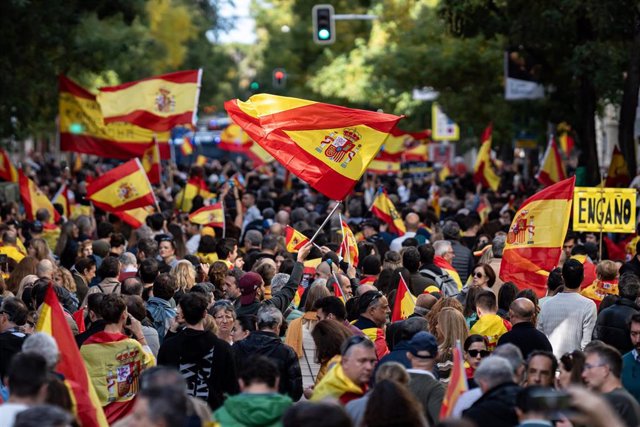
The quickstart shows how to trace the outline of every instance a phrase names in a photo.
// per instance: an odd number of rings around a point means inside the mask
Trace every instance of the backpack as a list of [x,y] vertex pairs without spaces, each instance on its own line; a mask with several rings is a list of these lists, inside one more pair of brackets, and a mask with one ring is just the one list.
[[419,271],[419,273],[426,277],[431,279],[436,282],[436,285],[441,291],[445,297],[454,296],[459,294],[458,286],[456,282],[449,274],[445,273],[439,275],[432,271],[428,269],[424,269]]

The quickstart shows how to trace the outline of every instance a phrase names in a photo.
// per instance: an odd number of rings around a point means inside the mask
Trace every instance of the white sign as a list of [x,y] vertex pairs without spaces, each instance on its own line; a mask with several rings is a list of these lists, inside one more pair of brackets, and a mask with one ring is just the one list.
[[459,140],[459,126],[444,113],[440,108],[438,104],[434,103],[432,107],[432,139],[438,141],[455,141]]

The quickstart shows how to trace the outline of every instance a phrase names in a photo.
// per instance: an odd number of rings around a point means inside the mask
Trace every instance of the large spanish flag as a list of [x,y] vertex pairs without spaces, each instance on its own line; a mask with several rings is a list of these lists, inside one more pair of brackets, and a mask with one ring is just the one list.
[[[59,76],[59,127],[61,150],[94,155],[110,158],[127,159],[142,156],[154,135],[153,131],[139,127],[129,123],[118,122],[105,125],[103,121],[102,113],[94,95],[65,76]],[[163,159],[170,159],[170,150],[168,142],[170,136],[168,132],[161,132],[156,134],[159,145],[160,154]]]
[[631,179],[627,163],[622,153],[617,145],[614,147],[610,164],[605,183],[605,187],[628,187]]
[[401,236],[406,233],[406,228],[403,220],[385,191],[380,189],[377,194],[371,207],[371,212],[390,226],[388,230]]
[[46,209],[49,213],[52,222],[57,223],[60,219],[59,213],[54,209],[53,205],[47,196],[39,189],[37,185],[20,170],[18,173],[19,177],[19,188],[20,194],[24,207],[26,216],[29,221],[33,221],[35,219],[36,213],[39,209]]
[[393,322],[406,319],[412,314],[414,313],[416,304],[416,298],[411,293],[402,275],[400,273],[391,320]]
[[549,186],[566,179],[566,171],[557,145],[554,138],[551,137],[546,151],[542,161],[541,166],[536,178],[539,182],[545,186]]
[[90,380],[83,360],[71,330],[67,322],[61,306],[52,285],[46,291],[44,302],[41,307],[41,311],[36,328],[38,332],[46,333],[55,339],[61,356],[57,366],[57,371],[63,375],[73,399],[73,410],[83,427],[108,426],[108,423],[95,390]]
[[493,191],[497,191],[500,183],[500,179],[493,169],[491,163],[491,156],[492,124],[489,124],[484,131],[481,139],[481,143],[474,168],[474,182],[477,183],[482,184],[483,187],[492,189]]
[[309,238],[308,238],[303,234],[292,227],[287,225],[285,229],[285,238],[286,250],[291,253],[297,253],[305,244],[309,242]]
[[254,140],[286,168],[329,198],[342,201],[350,192],[375,157],[390,132],[401,118],[393,115],[354,109],[300,99],[283,97],[266,94],[253,95],[247,102],[236,100],[226,101],[225,107],[231,118]]
[[136,208],[141,208],[156,204],[156,199],[146,174],[138,158],[136,158],[113,169],[93,181],[87,188],[87,198],[92,201],[95,206],[107,212],[113,212],[130,210]]
[[8,153],[3,149],[0,148],[0,179],[10,182],[18,182],[18,171],[12,163]]
[[143,167],[146,173],[151,184],[160,184],[161,180],[161,161],[160,154],[157,142],[153,140],[147,147],[142,156],[141,161]]
[[222,202],[218,202],[209,206],[202,207],[189,215],[189,221],[195,224],[204,225],[214,227],[220,227],[224,228],[225,223],[224,212]]
[[500,269],[500,277],[504,282],[512,281],[521,289],[532,288],[540,298],[545,295],[547,279],[550,271],[557,266],[560,256],[569,221],[576,177],[572,177],[544,189],[535,194],[524,202],[516,214],[509,229]]
[[460,396],[468,390],[468,386],[464,364],[464,355],[459,340],[453,350],[453,365],[447,389],[443,400],[439,417],[441,421],[451,416],[456,403]]
[[97,97],[105,123],[122,122],[128,122],[158,132],[168,131],[178,125],[189,124],[194,126],[197,109],[202,70],[188,70],[152,77],[111,87],[102,87]]

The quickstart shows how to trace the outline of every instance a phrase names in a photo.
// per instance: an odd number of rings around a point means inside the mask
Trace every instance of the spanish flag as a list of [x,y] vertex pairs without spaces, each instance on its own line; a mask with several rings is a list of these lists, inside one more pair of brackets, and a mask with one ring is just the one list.
[[184,138],[183,136],[183,141],[180,147],[182,155],[185,156],[190,156],[194,151],[194,147],[192,142],[191,139],[185,136]]
[[460,276],[456,269],[448,262],[441,256],[434,256],[434,264],[450,276],[457,284],[459,290],[461,290],[463,286]]
[[512,281],[521,289],[532,288],[540,298],[546,294],[546,284],[549,272],[557,266],[560,256],[569,221],[576,177],[572,177],[544,189],[535,194],[524,202],[516,214],[509,229],[500,269],[500,277],[504,282]]
[[215,197],[215,194],[210,192],[208,187],[203,178],[197,177],[191,177],[187,182],[184,188],[177,193],[174,199],[176,208],[183,212],[190,212],[191,210],[193,198],[200,195],[205,201]]
[[331,199],[342,200],[349,194],[376,155],[390,132],[401,118],[393,115],[354,109],[300,99],[283,97],[266,94],[253,95],[247,102],[236,100],[226,101],[225,107],[233,121],[237,124],[256,142],[290,171],[308,183],[314,188]]
[[170,131],[174,126],[186,124],[193,125],[195,122],[202,74],[202,70],[188,70],[152,77],[111,87],[102,87],[97,97],[105,123],[125,122],[158,132]]
[[391,320],[391,322],[407,319],[410,315],[414,313],[416,304],[416,298],[411,293],[402,275],[400,273]]
[[558,133],[558,137],[562,151],[568,156],[570,155],[573,149],[575,142],[571,134],[571,126],[565,122],[561,122],[557,127]]
[[223,130],[220,135],[220,141],[218,147],[223,150],[233,152],[239,152],[243,153],[248,151],[253,142],[246,132],[244,132],[242,128],[233,122]]
[[129,210],[136,208],[140,208],[156,204],[156,199],[146,174],[138,158],[136,158],[113,169],[93,181],[87,188],[87,198],[92,201],[95,206],[107,212],[113,212]]
[[0,148],[0,179],[9,182],[18,182],[18,171],[12,163],[8,153],[3,149]]
[[562,180],[566,179],[566,172],[559,150],[554,138],[551,137],[546,151],[541,164],[540,169],[536,177],[539,182],[545,186],[549,186]]
[[377,159],[372,160],[366,171],[372,174],[383,175],[395,175],[399,174],[401,169],[400,160],[384,160],[376,158]]
[[33,181],[24,174],[22,170],[18,170],[19,182],[19,188],[21,197],[24,207],[27,220],[32,221],[35,219],[36,213],[39,209],[45,209],[49,212],[52,223],[58,223],[60,219],[59,213],[54,209],[53,205],[49,199],[38,187]]
[[[148,145],[154,136],[153,131],[127,123],[120,122],[104,125],[102,115],[99,106],[94,95],[64,76],[59,77],[59,127],[61,150],[94,155],[107,158],[128,159],[142,156]],[[161,132],[156,134],[161,157],[165,159],[170,159],[170,150],[168,142],[170,136],[168,132]]]
[[212,205],[201,208],[194,212],[189,215],[189,221],[195,224],[204,225],[214,227],[219,227],[224,228],[225,223],[224,212],[222,202],[219,202]]
[[291,253],[297,253],[305,244],[309,242],[309,239],[304,235],[292,227],[287,225],[285,229],[285,236],[286,250]]
[[75,340],[66,320],[64,313],[52,286],[49,286],[46,292],[44,302],[41,307],[41,311],[36,328],[38,332],[46,333],[54,338],[60,351],[60,359],[57,366],[57,371],[63,375],[68,388],[73,398],[73,411],[83,427],[109,426],[95,390],[89,377]]
[[274,161],[273,156],[266,151],[263,147],[256,143],[252,142],[248,150],[245,154],[253,161],[255,167],[260,167]]
[[382,188],[378,192],[376,198],[375,198],[371,208],[372,213],[389,225],[389,231],[398,234],[400,237],[406,233],[406,227],[400,215],[386,193]]
[[296,309],[300,307],[301,298],[304,293],[305,289],[302,285],[303,284],[299,284],[294,295],[294,297],[292,303]]
[[68,185],[65,182],[60,188],[53,198],[52,201],[53,204],[58,203],[63,207],[63,214],[65,218],[70,219],[71,215],[71,207],[69,191]]
[[205,166],[208,160],[206,156],[202,155],[198,155],[196,158],[195,164],[198,166]]
[[410,148],[403,153],[403,160],[406,162],[425,162],[429,160],[428,149],[428,145],[425,143],[420,143]]
[[151,184],[160,184],[161,180],[161,170],[160,155],[158,145],[154,140],[151,144],[149,144],[142,157],[141,162]]
[[146,218],[153,212],[153,208],[149,207],[137,208],[129,210],[123,211],[113,212],[114,215],[119,218],[124,222],[129,225],[134,229],[136,229],[140,227],[146,223]]
[[441,421],[451,416],[456,403],[460,396],[468,390],[468,386],[464,363],[464,355],[459,340],[453,350],[453,365],[447,389],[443,400],[439,417]]
[[492,124],[489,124],[484,131],[481,139],[481,143],[474,168],[474,182],[477,183],[482,184],[483,187],[492,189],[494,191],[498,190],[500,183],[500,177],[493,171],[491,164],[491,148]]
[[359,261],[358,257],[359,257],[357,242],[352,230],[346,222],[342,218],[340,214],[341,232],[342,236],[342,240],[337,254],[346,259],[347,263],[352,266],[357,266]]
[[401,130],[395,127],[389,132],[389,135],[384,143],[377,157],[386,160],[400,160],[405,150],[415,142],[413,136],[409,133]]
[[613,150],[612,156],[605,184],[606,187],[628,187],[631,179],[628,166],[624,157],[618,146],[616,145]]
[[334,275],[332,283],[333,292],[336,297],[340,298],[342,302],[346,304],[346,297],[340,285],[337,280],[337,277]]

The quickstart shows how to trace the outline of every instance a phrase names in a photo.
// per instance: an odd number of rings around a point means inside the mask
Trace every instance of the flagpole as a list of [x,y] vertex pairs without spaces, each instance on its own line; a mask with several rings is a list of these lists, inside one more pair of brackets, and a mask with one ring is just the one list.
[[405,287],[407,292],[410,296],[414,304],[416,304],[417,299],[412,293],[403,277],[401,273],[399,275],[401,280]]
[[320,226],[310,240],[310,243],[313,243],[315,239],[323,228],[327,223],[335,212],[342,202],[343,201],[337,201],[337,203],[336,204],[327,217]]
[[332,271],[332,274],[335,281],[341,293],[341,297],[344,299],[345,303],[347,298],[341,286],[336,274],[333,270],[331,261],[329,258],[327,261],[328,265],[329,264]]
[[222,209],[223,219],[223,223],[222,238],[224,239],[226,235],[226,220],[224,206],[224,201],[222,198],[220,201]]

